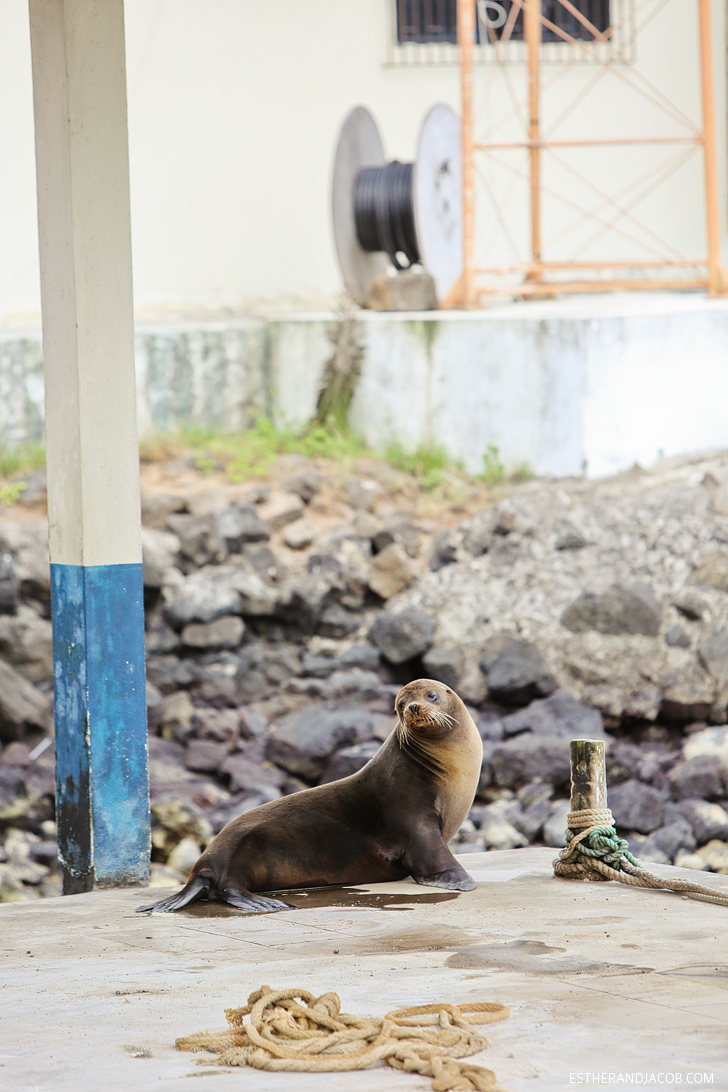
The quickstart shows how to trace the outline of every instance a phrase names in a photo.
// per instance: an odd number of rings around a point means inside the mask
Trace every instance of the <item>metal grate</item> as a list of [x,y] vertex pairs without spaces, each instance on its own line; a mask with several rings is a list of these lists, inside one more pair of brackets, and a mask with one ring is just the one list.
[[[457,43],[457,0],[396,0],[397,44],[414,43]],[[513,0],[488,0],[475,6],[479,16],[476,22],[476,40],[479,45],[488,38],[487,24],[492,28],[492,34],[498,41],[512,9]],[[545,18],[574,39],[590,41],[594,39],[593,32],[557,0],[544,0],[542,7]],[[601,33],[610,27],[610,0],[572,0],[574,7]],[[510,33],[510,40],[523,40],[523,15],[520,10]],[[547,26],[542,29],[542,41],[547,42],[562,42],[562,38]]]

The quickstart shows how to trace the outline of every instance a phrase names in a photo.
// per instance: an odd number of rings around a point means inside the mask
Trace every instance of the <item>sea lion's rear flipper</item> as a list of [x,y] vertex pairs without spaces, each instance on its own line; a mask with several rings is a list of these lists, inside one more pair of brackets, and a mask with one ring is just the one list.
[[179,892],[160,901],[137,908],[137,912],[153,911],[158,912],[170,912],[181,908],[208,893],[213,883],[212,877],[198,874],[190,880]]
[[251,912],[268,912],[291,909],[296,909],[292,905],[280,900],[248,892],[242,888],[231,885],[220,891],[219,897],[234,907]]
[[412,878],[419,884],[455,890],[466,891],[473,890],[476,886],[475,882],[453,856],[438,831],[427,839],[409,847],[403,862]]

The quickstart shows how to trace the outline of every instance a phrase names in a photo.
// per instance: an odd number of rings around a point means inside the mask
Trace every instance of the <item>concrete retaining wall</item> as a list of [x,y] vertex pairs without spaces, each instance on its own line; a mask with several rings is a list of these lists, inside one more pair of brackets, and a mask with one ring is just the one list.
[[[361,331],[366,357],[352,409],[352,425],[379,451],[395,440],[410,450],[421,444],[442,446],[472,472],[481,471],[484,451],[495,444],[507,469],[526,463],[538,474],[600,476],[668,456],[728,446],[728,303],[693,295],[662,295],[648,298],[633,296],[506,305],[485,312],[361,313]],[[323,366],[333,350],[328,335],[335,316],[322,312],[138,328],[136,343],[139,431],[167,430],[191,423],[226,431],[246,427],[255,411],[271,414],[279,424],[303,425],[314,412]],[[42,439],[42,368],[39,336],[30,332],[9,332],[0,339],[0,441],[5,447]]]

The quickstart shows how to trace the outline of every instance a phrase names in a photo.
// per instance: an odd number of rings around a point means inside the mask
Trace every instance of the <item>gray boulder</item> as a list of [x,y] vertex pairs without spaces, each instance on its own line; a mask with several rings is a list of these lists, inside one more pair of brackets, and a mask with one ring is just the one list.
[[726,773],[712,756],[702,755],[680,763],[671,770],[668,777],[673,799],[678,800],[698,797],[704,799],[719,799],[728,795],[728,790]]
[[318,781],[334,752],[364,741],[371,736],[371,715],[357,705],[342,705],[337,707],[311,706],[302,712],[288,715],[274,725],[266,740],[265,753],[269,761],[308,781]]
[[485,676],[489,695],[493,700],[510,705],[525,705],[534,699],[550,694],[556,689],[556,683],[549,671],[539,649],[530,642],[503,634],[493,638],[487,643],[478,665]]
[[179,630],[191,622],[208,623],[223,615],[238,615],[242,613],[242,604],[240,595],[232,583],[230,571],[207,567],[191,574],[170,590],[163,611],[164,618],[174,629]]
[[728,814],[725,809],[716,803],[710,803],[700,799],[693,798],[680,801],[674,806],[677,810],[690,824],[699,845],[702,845],[713,839],[728,841]]
[[376,646],[390,663],[397,664],[403,663],[427,651],[432,643],[435,631],[435,623],[429,615],[416,606],[397,613],[386,611],[378,615],[368,633],[369,640]]
[[0,659],[0,740],[9,741],[21,738],[28,728],[50,729],[52,721],[50,696],[40,693],[17,669]]
[[502,719],[504,736],[512,736],[527,731],[539,734],[572,738],[600,739],[605,738],[602,716],[599,712],[584,705],[575,699],[566,690],[559,690],[548,697],[531,702],[527,707]]
[[643,834],[651,833],[663,824],[664,814],[664,801],[661,793],[652,787],[633,778],[615,786],[609,791],[609,806],[613,814],[616,826],[622,831],[633,830]]
[[217,517],[211,513],[206,515],[172,514],[167,519],[167,528],[178,537],[180,544],[180,563],[187,572],[208,564],[220,564],[227,558],[228,550],[225,541],[219,533],[217,525]]
[[603,592],[583,591],[562,614],[561,624],[573,632],[582,632],[593,630],[607,634],[642,634],[655,637],[659,632],[663,610],[647,585],[639,582],[628,583],[616,582]]
[[570,780],[569,743],[562,737],[553,737],[529,732],[525,732],[514,738],[494,744],[490,765],[496,785],[513,788],[540,778],[557,787],[567,786]]
[[381,745],[380,741],[376,740],[369,741],[340,749],[330,758],[319,784],[329,783],[354,774],[364,767],[378,751]]
[[241,503],[233,505],[219,513],[217,517],[217,528],[219,535],[223,538],[230,553],[240,553],[245,544],[263,542],[267,541],[271,534],[271,529],[259,516],[252,504]]

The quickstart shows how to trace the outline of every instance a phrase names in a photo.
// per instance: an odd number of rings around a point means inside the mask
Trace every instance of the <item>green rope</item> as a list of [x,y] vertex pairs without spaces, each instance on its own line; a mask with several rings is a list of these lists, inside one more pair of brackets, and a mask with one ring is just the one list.
[[[644,867],[640,861],[630,852],[628,840],[618,837],[614,828],[609,827],[594,828],[585,839],[579,841],[570,855],[573,859],[582,856],[588,859],[599,859],[614,868],[620,870],[621,862],[624,858],[635,867],[640,868]],[[565,834],[565,841],[567,848],[579,832],[571,828],[567,828]]]

